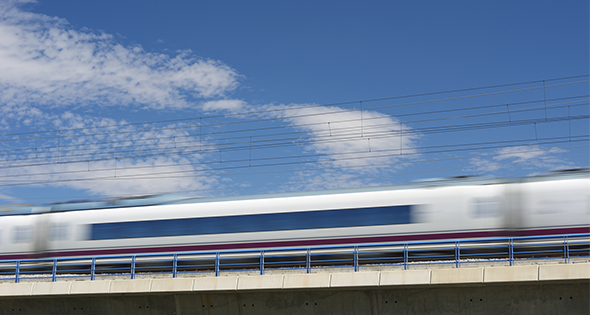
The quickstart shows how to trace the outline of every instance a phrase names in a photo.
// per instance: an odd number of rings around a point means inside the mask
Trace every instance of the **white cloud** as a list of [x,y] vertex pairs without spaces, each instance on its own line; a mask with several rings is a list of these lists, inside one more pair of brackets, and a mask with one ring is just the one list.
[[[55,138],[42,140],[38,149],[33,147],[34,141],[27,141],[28,151],[6,151],[0,158],[0,187],[4,184],[34,182],[53,187],[64,187],[85,191],[94,195],[119,196],[153,194],[174,191],[203,190],[218,184],[218,178],[212,175],[202,176],[207,167],[201,165],[202,155],[195,148],[185,143],[201,143],[183,129],[174,129],[177,125],[168,124],[163,130],[142,130],[132,125],[124,125],[125,121],[77,115],[68,111],[58,116],[48,116],[51,121],[62,129],[59,140]],[[68,130],[73,128],[85,128],[81,130]],[[27,164],[26,168],[17,166]],[[48,137],[56,135],[44,134]],[[6,165],[13,166],[6,169]]]
[[531,145],[529,146],[520,146],[508,147],[499,149],[497,153],[499,155],[494,157],[495,160],[502,160],[513,159],[514,162],[519,163],[528,161],[539,157],[551,155],[553,153],[558,153],[564,151],[557,148],[553,148],[548,150],[542,149],[537,145]]
[[[35,125],[36,130],[59,129],[63,138],[45,140],[40,147],[53,146],[46,150],[0,156],[0,162],[35,159],[47,164],[41,166],[0,168],[1,180],[46,182],[48,186],[71,188],[101,195],[127,195],[218,188],[231,179],[212,176],[201,176],[203,156],[188,149],[168,150],[174,137],[200,144],[208,139],[194,138],[182,129],[141,130],[122,119],[111,119],[78,114],[77,110],[83,106],[90,114],[93,106],[136,107],[155,109],[199,109],[207,112],[220,111],[234,113],[257,110],[270,111],[250,115],[259,118],[282,118],[291,127],[303,132],[304,136],[295,142],[308,152],[322,155],[315,171],[303,171],[293,176],[293,180],[314,181],[306,189],[358,186],[368,181],[354,179],[360,174],[397,170],[403,166],[395,163],[409,159],[416,152],[415,142],[418,137],[409,127],[401,125],[396,118],[370,110],[359,112],[332,106],[297,107],[293,105],[267,105],[256,108],[244,101],[228,98],[228,94],[236,88],[240,77],[235,70],[219,61],[197,58],[187,51],[172,55],[146,52],[141,46],[124,46],[109,34],[73,29],[66,20],[21,10],[23,4],[31,1],[0,1],[0,129],[14,129]],[[128,150],[149,150],[152,154],[136,157],[116,156],[112,146],[121,152]],[[176,178],[148,175],[149,179],[140,179],[145,174],[164,172],[186,176]],[[92,127],[119,126],[99,129],[109,131],[102,134]],[[62,163],[74,159],[78,163]],[[167,128],[181,125],[167,124]],[[89,179],[106,177],[99,181]]]
[[391,163],[400,159],[404,155],[416,153],[414,143],[417,137],[408,126],[403,126],[403,131],[399,131],[402,126],[396,118],[373,111],[363,111],[362,120],[360,111],[348,111],[335,106],[326,106],[291,108],[287,106],[281,114],[294,127],[308,132],[309,136],[301,140],[310,140],[306,144],[306,149],[316,153],[325,154],[331,159],[330,163],[338,167],[361,166],[369,167],[385,163]]
[[557,154],[565,151],[559,148],[544,148],[538,145],[522,145],[503,148],[494,151],[490,157],[478,157],[470,159],[470,164],[477,170],[483,172],[494,172],[500,170],[522,169],[535,171],[530,174],[537,174],[548,171],[555,170],[573,168],[575,167],[573,163],[561,159]]
[[297,182],[309,182],[303,189],[311,190],[322,188],[326,189],[352,187],[369,184],[371,180],[362,180],[356,179],[362,174],[377,174],[381,172],[397,170],[405,166],[397,163],[416,157],[415,141],[420,137],[410,127],[403,125],[394,117],[373,111],[363,111],[362,120],[360,111],[351,111],[335,106],[269,105],[262,108],[269,111],[266,115],[283,118],[294,128],[307,133],[294,143],[303,146],[306,152],[323,155],[317,165],[317,170],[308,170],[299,172],[291,178]]
[[207,98],[223,96],[237,87],[239,76],[235,70],[218,61],[196,58],[188,50],[175,56],[146,52],[139,46],[124,46],[116,41],[111,35],[72,29],[64,19],[22,11],[19,7],[23,1],[5,1],[0,6],[0,92],[0,101],[7,105],[29,103],[48,105],[79,105],[90,104],[113,105],[136,105],[152,108],[182,108],[192,106],[191,98]]
[[208,101],[202,104],[202,109],[205,111],[220,111],[218,110],[228,111],[234,113],[238,111],[245,111],[248,107],[247,103],[241,100],[227,99],[229,100],[222,100]]

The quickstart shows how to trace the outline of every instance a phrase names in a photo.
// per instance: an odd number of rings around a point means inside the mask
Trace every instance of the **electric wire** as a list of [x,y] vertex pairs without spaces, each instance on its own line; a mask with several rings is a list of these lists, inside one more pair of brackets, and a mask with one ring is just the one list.
[[[469,143],[439,145],[407,148],[416,151],[420,155],[425,154],[454,152],[472,150],[485,150],[519,146],[523,144],[513,145],[507,145],[511,143],[523,143],[539,145],[545,145],[571,142],[571,140],[577,141],[590,139],[590,135],[572,136],[556,137],[537,139],[532,138],[526,139]],[[201,166],[238,163],[269,161],[278,160],[291,160],[304,158],[309,159],[313,158],[315,160],[305,162],[333,162],[341,160],[337,156],[347,156],[352,155],[358,159],[358,155],[367,154],[367,151],[352,151],[327,154],[310,154],[294,156],[293,155],[272,157],[264,157],[252,159],[241,159],[227,160],[222,162],[216,161],[206,161],[139,166],[129,166],[121,170],[129,170],[152,169],[185,166]],[[35,176],[54,175],[113,171],[116,169],[109,166],[105,168],[94,168],[91,170],[85,170],[56,171],[41,173],[34,173],[18,174],[0,175],[0,178],[31,177]],[[390,157],[398,157],[398,154],[391,154],[383,156],[377,156],[376,153],[391,152],[399,152],[398,148],[390,149],[372,150],[372,156],[363,157],[367,159]],[[407,153],[406,157],[413,154]],[[471,146],[473,148],[461,148]]]
[[[272,174],[290,172],[337,170],[372,167],[379,167],[420,163],[427,162],[437,162],[462,159],[488,157],[507,155],[512,156],[519,153],[547,152],[552,149],[534,149],[530,150],[512,151],[508,153],[492,153],[457,157],[453,157],[427,160],[399,161],[381,163],[353,165],[328,166],[302,169],[278,170],[251,172],[227,174],[228,173],[221,174],[225,176]],[[116,180],[154,180],[166,178],[178,178],[189,177],[193,178],[200,177],[209,177],[213,174],[204,174],[200,175],[194,173],[199,173],[215,171],[219,171],[221,169],[206,169],[202,170],[191,170],[173,171],[145,174],[121,175],[116,177],[111,175],[88,178],[62,179],[39,181],[21,181],[14,183],[0,185],[0,187],[31,185],[37,185],[42,184],[87,181]],[[317,164],[318,162],[285,163],[276,163],[263,165],[239,166],[222,169],[226,170],[239,168],[264,167],[275,167],[283,165],[304,164]],[[584,145],[568,146],[563,147],[560,149],[572,149],[590,146],[590,144],[582,144]],[[587,142],[588,138],[578,140],[570,141],[567,143],[583,142]],[[177,174],[180,173],[191,173],[188,175],[180,175],[170,176],[170,174]],[[156,176],[158,177],[144,177],[147,176]],[[353,157],[348,159],[357,159]]]
[[[572,79],[577,79],[590,76],[590,74],[579,75],[539,80],[527,81],[495,85],[440,91],[389,97],[332,103],[292,107],[291,110],[332,106],[356,104],[362,102],[373,102],[418,97],[473,91],[485,89],[500,88],[512,86],[532,84],[542,83],[552,81],[560,81]],[[235,113],[227,114],[196,117],[143,122],[119,124],[112,125],[74,128],[67,128],[62,131],[77,131],[82,130],[118,127],[140,125],[176,122],[214,118],[222,118],[233,116],[241,116],[271,112],[281,111],[284,109],[274,109],[272,110]],[[41,133],[50,133],[57,132],[57,130],[48,130],[36,132],[22,132],[16,133],[0,134],[0,137],[5,136]],[[540,88],[546,88],[543,86]],[[588,82],[586,81],[579,82]]]
[[[371,110],[396,107],[413,105],[417,105],[437,102],[450,101],[478,97],[488,96],[509,93],[519,92],[545,88],[590,82],[590,80],[584,80],[580,81],[545,86],[535,87],[504,91],[462,96],[440,99],[406,103],[380,106],[363,109],[366,110]],[[217,127],[238,124],[255,123],[291,119],[307,117],[355,112],[359,111],[359,109],[351,109],[347,110],[342,110],[309,114],[254,119],[250,120],[244,120],[187,127],[185,128],[194,128]],[[168,130],[172,130],[168,127],[163,128],[155,128],[139,130],[115,131],[80,135],[80,134],[73,135],[38,137],[30,138],[8,139],[0,139],[0,142],[31,140],[43,140],[67,138],[75,138],[93,136],[99,136],[127,134],[145,132],[150,132]],[[59,134],[62,129],[52,131]],[[179,129],[185,127],[173,127],[172,129]],[[74,129],[64,129],[65,131]],[[10,134],[0,135],[3,136]]]
[[[235,145],[248,145],[249,149],[251,143],[258,143],[282,141],[292,141],[296,139],[306,138],[310,141],[317,141],[313,139],[322,139],[322,136],[311,136],[307,137],[294,137],[264,140],[259,140],[244,142],[222,143],[198,145],[200,151],[211,148],[217,151],[221,148],[226,152],[244,149],[244,147],[236,149],[228,146]],[[82,159],[87,156],[97,157],[97,152],[92,152],[88,154],[76,154],[68,153],[68,151],[63,150],[59,152],[65,157]],[[507,111],[497,111],[497,112],[458,116],[452,117],[457,119],[466,118],[470,118],[491,115],[499,115],[507,113]],[[440,118],[438,119],[412,121],[403,123],[407,125],[430,122],[448,120],[452,118]],[[541,105],[511,111],[515,113],[530,111],[540,110],[545,107]],[[142,151],[149,151],[155,154],[164,151],[173,151],[168,147],[162,147],[158,148],[147,148]],[[38,159],[38,157],[24,158],[20,156],[14,159],[5,158],[3,162],[8,162],[16,160],[20,162]],[[390,128],[391,123],[377,125],[369,125],[364,128],[367,130],[373,130],[379,128]],[[196,147],[197,145],[187,146],[181,146],[187,142],[181,141],[175,141],[176,151],[183,149],[187,149],[191,147]],[[405,130],[407,135],[411,135],[417,132],[422,133],[426,133],[431,132],[426,128],[419,129]],[[346,127],[345,130],[354,137],[359,127]],[[328,136],[332,137],[332,135],[342,137],[348,134],[336,134],[339,128],[334,128],[332,133]],[[584,106],[587,104],[578,104],[567,106],[557,103],[561,105],[552,108],[560,108],[580,106]],[[143,150],[124,150],[118,151],[123,155],[133,152],[140,152]],[[100,155],[112,155],[112,151],[103,151]],[[227,139],[216,139],[219,141],[243,138],[242,137]],[[573,120],[584,118],[584,116],[574,116]],[[441,128],[455,128],[452,126],[444,126],[437,129],[442,130]],[[254,149],[258,149],[262,146],[254,146]],[[515,120],[514,125],[519,124]],[[387,129],[386,133],[392,131]],[[379,136],[379,134],[375,134],[372,136]],[[289,135],[294,135],[292,131]],[[571,104],[569,101],[564,103]],[[556,103],[549,106],[557,105]],[[193,151],[186,154],[194,153]],[[568,119],[572,118],[570,115]],[[307,132],[300,132],[304,134]],[[335,136],[333,140],[337,138]],[[140,157],[146,157],[144,155]],[[175,153],[170,153],[170,155]]]

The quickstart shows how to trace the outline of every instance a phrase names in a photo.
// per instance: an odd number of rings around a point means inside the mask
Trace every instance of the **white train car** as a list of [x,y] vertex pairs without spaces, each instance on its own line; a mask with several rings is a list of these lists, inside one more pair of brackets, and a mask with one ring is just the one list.
[[141,205],[133,205],[134,200],[127,200],[124,205],[110,203],[83,203],[32,209],[29,213],[5,213],[0,216],[0,259],[15,259],[37,257],[57,257],[257,248],[289,247],[474,238],[484,238],[513,235],[540,235],[590,233],[590,180],[588,170],[555,175],[507,180],[446,180],[402,186],[242,197],[192,199],[158,202],[142,200]]

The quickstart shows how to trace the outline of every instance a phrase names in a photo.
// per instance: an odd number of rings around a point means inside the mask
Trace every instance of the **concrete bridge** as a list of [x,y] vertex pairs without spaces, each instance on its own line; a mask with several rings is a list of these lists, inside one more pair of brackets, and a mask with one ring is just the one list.
[[143,276],[134,280],[115,277],[110,279],[48,282],[36,281],[0,284],[0,314],[253,314],[489,314],[590,314],[590,264],[587,260],[572,263],[508,266],[493,266],[399,270],[388,269],[359,271],[327,270],[310,273],[285,273],[278,271],[257,275],[238,273],[225,273],[218,277],[208,276],[169,278]]

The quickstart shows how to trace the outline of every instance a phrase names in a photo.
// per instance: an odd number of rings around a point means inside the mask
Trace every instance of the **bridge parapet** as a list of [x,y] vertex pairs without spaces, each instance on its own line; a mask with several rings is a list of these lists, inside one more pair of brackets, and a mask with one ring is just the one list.
[[358,288],[452,285],[506,283],[546,282],[557,281],[579,281],[590,280],[590,263],[493,267],[461,268],[444,268],[434,269],[348,272],[256,275],[233,275],[229,274],[218,277],[205,277],[156,279],[115,279],[111,280],[4,283],[0,285],[0,297],[50,296],[65,295],[150,294],[196,292],[214,292],[264,290],[299,290]]

